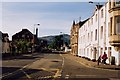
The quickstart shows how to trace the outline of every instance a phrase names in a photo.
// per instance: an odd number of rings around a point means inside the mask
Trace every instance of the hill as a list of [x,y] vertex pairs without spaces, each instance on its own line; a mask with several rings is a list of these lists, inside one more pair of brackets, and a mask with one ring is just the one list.
[[[51,43],[52,43],[56,36],[61,36],[59,35],[55,35],[53,36],[49,36],[39,37],[39,39],[42,39],[47,41],[49,45]],[[66,43],[70,44],[70,35],[66,34],[61,35],[64,37],[62,38],[64,42],[68,42]]]

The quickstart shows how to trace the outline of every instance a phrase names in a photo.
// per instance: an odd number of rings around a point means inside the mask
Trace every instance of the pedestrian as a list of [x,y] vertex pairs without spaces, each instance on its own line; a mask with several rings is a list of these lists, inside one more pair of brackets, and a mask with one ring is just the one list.
[[98,66],[101,61],[101,54],[98,59]]
[[106,63],[107,57],[107,53],[106,55],[105,51],[102,57],[102,61],[105,65]]

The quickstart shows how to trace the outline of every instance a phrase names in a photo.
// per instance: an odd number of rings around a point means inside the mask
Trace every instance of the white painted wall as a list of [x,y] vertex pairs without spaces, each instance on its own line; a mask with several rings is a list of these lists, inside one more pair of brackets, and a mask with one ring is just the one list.
[[[95,46],[97,50],[98,48],[98,37],[96,41],[95,39],[95,31],[97,28],[97,35],[98,33],[98,20],[97,22],[95,21],[96,15],[97,13],[98,15],[98,11],[96,11],[93,15],[87,22],[83,24],[81,28],[79,29],[78,46],[78,56],[84,57],[88,58],[92,60],[94,59],[97,60],[99,56],[105,52],[107,53],[105,54],[107,54],[109,58],[107,59],[107,63],[110,63],[110,58],[111,56],[115,57],[115,63],[116,65],[120,65],[120,52],[115,51],[114,47],[109,44],[109,35],[108,37],[109,30],[109,26],[108,24],[110,20],[109,15],[109,11],[108,13],[109,8],[109,4],[107,2],[99,11],[99,55],[98,52],[95,51]],[[92,31],[93,33],[92,41],[90,40],[91,36],[90,37],[88,40],[88,34],[89,32],[90,36]],[[103,26],[103,37],[102,39],[100,38],[101,34],[101,26]],[[103,9],[104,15],[102,19],[101,17],[101,10]],[[93,24],[88,25],[88,22],[91,21],[92,17],[93,19]],[[111,51],[111,55],[110,56],[110,51]],[[85,35],[85,39],[84,37]],[[111,47],[111,50],[110,49]]]

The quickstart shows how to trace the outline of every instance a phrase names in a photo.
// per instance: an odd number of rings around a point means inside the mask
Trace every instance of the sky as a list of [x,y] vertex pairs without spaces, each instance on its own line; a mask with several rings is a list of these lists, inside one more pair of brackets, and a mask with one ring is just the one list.
[[[18,32],[25,28],[30,30],[33,33],[35,33],[35,28],[37,27],[39,31],[38,34],[39,37],[52,35],[56,35],[61,34],[60,32],[64,33],[65,34],[70,34],[70,30],[72,25],[73,20],[75,20],[77,23],[80,19],[81,16],[81,20],[84,20],[92,16],[93,12],[94,12],[95,6],[94,4],[89,4],[88,1],[83,1],[85,2],[80,1],[78,2],[77,0],[73,1],[69,0],[69,1],[66,0],[62,1],[62,0],[60,1],[56,0],[58,1],[51,0],[53,1],[46,0],[43,2],[42,0],[41,2],[36,0],[22,1],[16,0],[7,1],[9,0],[5,0],[0,3],[0,13],[1,11],[0,16],[2,17],[0,21],[0,26],[2,26],[2,28],[0,28],[0,32],[1,31],[4,33],[8,33],[9,35],[10,40],[12,39],[12,35],[13,35]],[[36,24],[40,24],[39,26]]]

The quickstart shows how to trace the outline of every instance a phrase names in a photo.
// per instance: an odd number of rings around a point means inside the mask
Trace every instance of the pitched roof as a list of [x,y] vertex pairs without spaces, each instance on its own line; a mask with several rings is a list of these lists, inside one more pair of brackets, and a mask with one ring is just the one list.
[[17,33],[12,36],[12,39],[16,39],[23,38],[23,34],[25,38],[29,38],[32,39],[33,38],[33,34],[27,29],[21,29],[23,30]]

